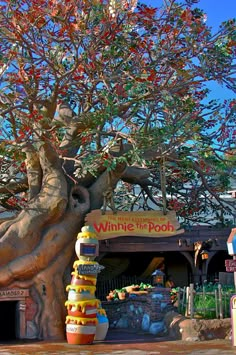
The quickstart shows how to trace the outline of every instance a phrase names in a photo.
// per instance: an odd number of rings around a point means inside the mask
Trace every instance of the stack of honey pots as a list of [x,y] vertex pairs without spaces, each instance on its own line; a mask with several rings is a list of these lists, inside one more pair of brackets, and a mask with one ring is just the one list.
[[90,226],[84,226],[78,235],[75,247],[76,254],[79,259],[74,262],[71,283],[67,286],[66,290],[68,293],[68,299],[65,304],[67,308],[68,315],[66,318],[66,335],[68,343],[80,345],[85,344],[90,344],[95,340],[101,340],[105,339],[109,325],[105,310],[101,306],[101,302],[96,298],[95,293],[96,289],[97,275],[104,267],[100,265],[94,260],[98,254],[99,243],[94,229]]

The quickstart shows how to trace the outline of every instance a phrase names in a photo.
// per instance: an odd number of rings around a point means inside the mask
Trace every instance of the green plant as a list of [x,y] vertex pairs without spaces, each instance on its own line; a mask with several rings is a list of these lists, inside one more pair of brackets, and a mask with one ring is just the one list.
[[178,299],[178,294],[179,288],[177,287],[175,288],[171,288],[170,293],[171,303],[174,304]]
[[153,287],[151,284],[147,283],[145,283],[141,282],[139,286],[140,290],[144,290],[149,289]]
[[[204,285],[196,285],[194,290],[193,299],[193,315],[195,318],[214,319],[221,315],[225,318],[230,316],[230,300],[233,294],[235,294],[235,289],[234,285],[222,285],[210,283],[204,283]],[[186,310],[187,304],[183,290],[179,289],[180,299],[180,303],[178,306],[178,311],[182,314],[186,315]]]
[[195,317],[199,317],[207,319],[211,319],[216,318],[216,316],[215,305],[216,305],[214,293],[213,295],[208,295],[196,294],[196,297],[194,297],[194,303]]

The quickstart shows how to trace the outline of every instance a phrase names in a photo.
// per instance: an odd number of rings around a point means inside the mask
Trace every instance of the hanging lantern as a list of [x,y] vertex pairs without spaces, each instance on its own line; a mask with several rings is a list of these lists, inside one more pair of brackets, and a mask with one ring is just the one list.
[[153,277],[152,282],[154,286],[164,286],[164,279],[165,275],[161,270],[157,269],[158,270],[155,270],[152,274]]
[[209,256],[208,251],[204,250],[201,251],[201,256],[202,260],[207,260]]

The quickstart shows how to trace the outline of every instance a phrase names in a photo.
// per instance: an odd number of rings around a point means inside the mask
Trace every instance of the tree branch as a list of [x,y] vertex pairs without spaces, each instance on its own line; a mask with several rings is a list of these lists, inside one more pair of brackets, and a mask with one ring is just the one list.
[[[117,164],[116,169],[114,170],[109,171],[107,170],[99,176],[95,182],[89,189],[91,205],[91,209],[96,209],[100,208],[103,204],[103,195],[106,190],[110,187],[114,190],[114,189],[116,185],[120,179],[123,173],[126,168],[126,164],[124,163],[120,163],[122,164]],[[110,184],[110,186],[109,187],[108,185],[108,180]]]

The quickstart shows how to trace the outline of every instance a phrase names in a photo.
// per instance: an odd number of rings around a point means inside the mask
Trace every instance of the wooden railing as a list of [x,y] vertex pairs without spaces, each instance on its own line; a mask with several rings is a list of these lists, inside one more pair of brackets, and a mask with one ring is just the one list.
[[230,317],[230,299],[235,292],[234,288],[224,290],[220,284],[219,284],[211,290],[203,286],[201,290],[194,289],[194,285],[190,284],[188,287],[180,288],[178,290],[178,297],[177,304],[179,312],[187,317],[194,318],[217,318],[221,319]]

